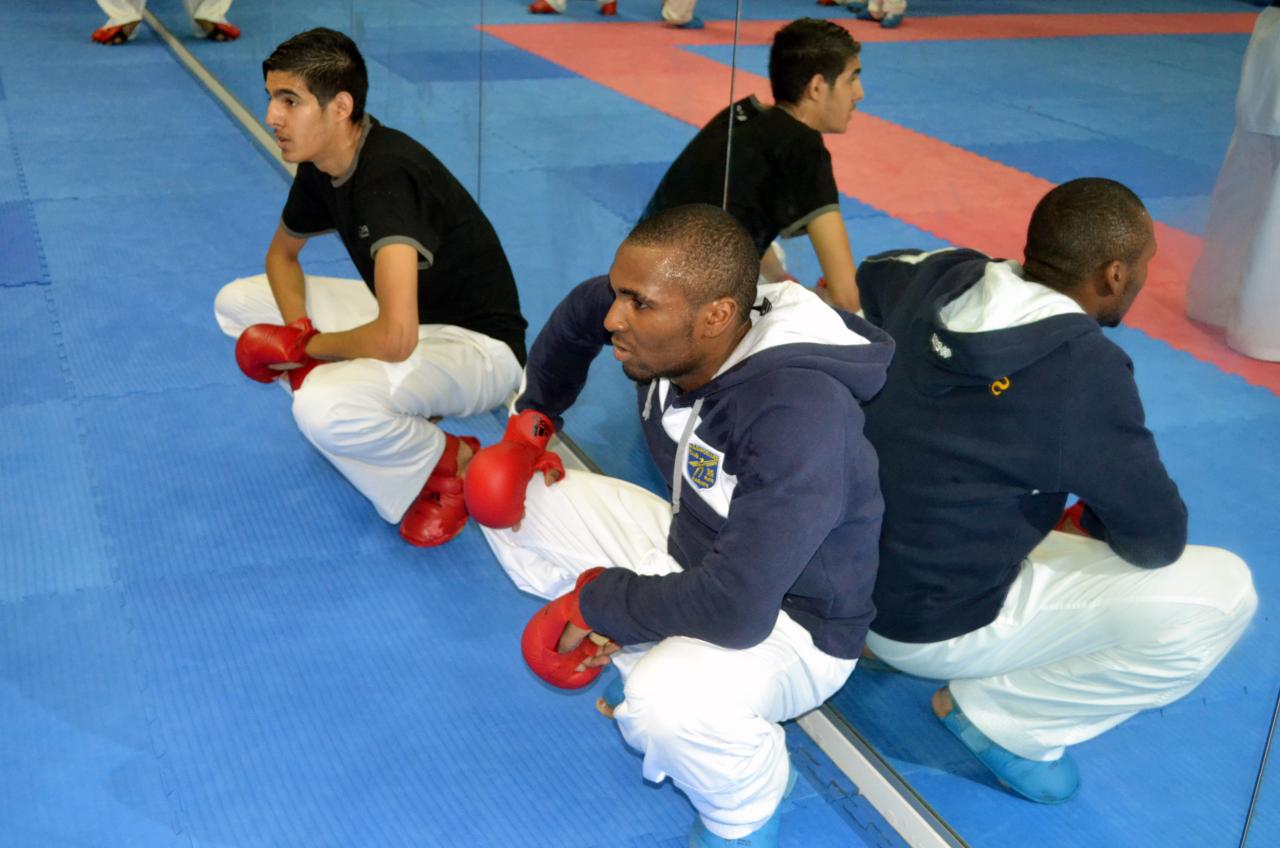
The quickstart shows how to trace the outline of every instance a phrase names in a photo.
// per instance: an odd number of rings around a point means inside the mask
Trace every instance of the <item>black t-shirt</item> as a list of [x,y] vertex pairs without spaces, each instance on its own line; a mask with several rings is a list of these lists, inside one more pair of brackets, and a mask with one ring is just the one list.
[[493,226],[470,195],[437,158],[410,137],[367,116],[361,142],[349,171],[334,180],[310,163],[300,163],[282,215],[283,227],[294,237],[309,237],[336,230],[366,284],[374,290],[375,253],[385,244],[409,244],[419,253],[418,304],[419,324],[449,324],[476,331],[506,343],[522,365],[525,360],[524,332],[527,325],[521,314],[513,274]]
[[[734,122],[727,210],[748,229],[761,255],[777,237],[791,237],[804,232],[812,218],[840,207],[830,156],[819,132],[802,123],[781,108],[764,106],[752,96],[733,104]],[[643,213],[642,220],[671,207],[691,203],[705,203],[720,206],[723,200],[729,107],[725,107],[694,137],[667,171]]]

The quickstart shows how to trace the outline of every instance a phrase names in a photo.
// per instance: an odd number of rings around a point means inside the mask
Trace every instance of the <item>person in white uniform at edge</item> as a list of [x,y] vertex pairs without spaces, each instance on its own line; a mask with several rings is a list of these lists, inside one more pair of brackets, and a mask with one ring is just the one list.
[[[262,63],[269,103],[267,118],[285,160],[299,166],[266,259],[267,273],[231,282],[216,296],[215,315],[223,331],[236,339],[236,360],[249,377],[267,383],[288,374],[293,415],[302,433],[413,545],[442,545],[461,531],[467,519],[457,468],[480,443],[442,432],[432,418],[471,415],[499,406],[519,385],[525,329],[512,272],[493,227],[467,191],[425,147],[363,113],[368,81],[364,61],[351,38],[329,29],[313,29],[286,40]],[[336,230],[363,280],[304,275],[298,256],[310,238]]]
[[1206,224],[1202,253],[1188,281],[1187,313],[1190,318],[1226,330],[1226,343],[1239,353],[1261,360],[1280,361],[1280,0],[1275,0],[1258,18],[1245,55],[1236,105],[1236,128],[1214,189],[1210,213]]
[[[1258,604],[1250,573],[1239,557],[1222,549],[1187,545],[1187,510],[1149,432],[1128,357],[1099,327],[1117,325],[1142,288],[1156,246],[1151,219],[1137,196],[1115,181],[1087,177],[1052,189],[1036,206],[1028,230],[1024,263],[994,260],[974,250],[894,251],[869,258],[859,268],[858,281],[867,318],[898,342],[884,391],[865,407],[867,435],[879,454],[885,511],[874,600],[878,612],[866,644],[877,660],[920,677],[951,681],[933,696],[934,713],[1002,783],[1033,801],[1063,802],[1075,794],[1081,778],[1066,748],[1097,736],[1144,709],[1159,708],[1187,694],[1210,673],[1244,631]],[[1080,501],[1063,514],[1068,492]]]
[[[863,435],[860,403],[879,391],[893,347],[887,336],[856,316],[831,310],[806,288],[786,282],[757,287],[760,255],[748,232],[730,214],[706,204],[668,208],[638,225],[620,247],[608,275],[585,281],[561,302],[532,346],[525,385],[503,441],[476,454],[465,474],[466,502],[504,569],[520,589],[555,601],[534,619],[549,619],[550,655],[573,657],[565,677],[588,671],[575,666],[613,663],[625,680],[625,692],[610,697],[622,735],[643,757],[643,775],[651,781],[671,778],[697,810],[691,846],[776,845],[780,803],[794,778],[780,723],[819,706],[841,686],[853,669],[874,610],[870,603],[882,506],[875,456]],[[545,443],[583,387],[592,359],[609,343],[627,376],[637,383],[637,402],[649,451],[669,483],[670,502],[623,481],[576,470],[552,486],[530,476],[548,464]],[[582,652],[589,630],[613,640],[594,657]]]
[[[146,6],[146,0],[97,0],[99,6],[108,17],[107,22],[92,33],[92,40],[105,45],[118,45],[134,38]],[[193,34],[214,41],[231,41],[240,37],[240,29],[228,21],[226,16],[233,0],[183,0],[186,13],[191,21]]]

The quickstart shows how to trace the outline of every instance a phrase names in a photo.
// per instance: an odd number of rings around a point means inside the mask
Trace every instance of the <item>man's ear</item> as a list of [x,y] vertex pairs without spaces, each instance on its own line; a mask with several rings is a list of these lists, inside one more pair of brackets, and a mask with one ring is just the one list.
[[822,74],[818,73],[813,75],[805,87],[804,92],[806,97],[817,100],[821,99],[829,85],[825,77]]
[[700,318],[700,327],[705,338],[716,338],[737,325],[739,312],[737,303],[732,297],[721,297],[703,306]]
[[1102,289],[1099,294],[1109,297],[1114,297],[1122,295],[1127,285],[1129,274],[1129,269],[1127,263],[1117,259],[1109,261],[1102,269],[1101,279]]
[[350,93],[344,91],[340,91],[333,97],[328,106],[329,109],[333,110],[334,117],[341,121],[345,121],[349,120],[354,109],[354,100]]

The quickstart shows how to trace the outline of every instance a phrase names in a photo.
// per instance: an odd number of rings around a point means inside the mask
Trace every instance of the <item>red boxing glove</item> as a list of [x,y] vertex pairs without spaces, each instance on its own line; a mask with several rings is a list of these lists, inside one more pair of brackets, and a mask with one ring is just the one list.
[[316,359],[306,355],[303,362],[299,367],[282,372],[287,374],[291,389],[296,393],[301,387],[308,374],[313,370],[320,365],[325,364],[325,361]]
[[245,329],[237,341],[235,349],[236,361],[245,375],[259,382],[269,382],[281,376],[282,370],[269,366],[291,364],[306,365],[308,358],[305,349],[307,342],[318,333],[308,318],[304,316],[287,325],[254,324]]
[[566,653],[558,652],[559,642],[569,622],[585,630],[591,629],[582,617],[579,607],[579,594],[584,586],[605,570],[601,566],[587,570],[580,575],[573,590],[547,604],[534,615],[524,630],[521,641],[521,648],[524,659],[534,673],[547,683],[565,689],[577,689],[589,685],[603,671],[603,666],[577,669],[583,662],[598,653],[602,648],[589,637],[584,637],[576,648]]
[[1082,522],[1085,506],[1084,501],[1078,501],[1063,512],[1053,530],[1093,538],[1091,534],[1084,528]]
[[464,496],[468,512],[478,522],[486,527],[511,528],[523,518],[527,484],[535,473],[540,471],[556,480],[564,476],[564,467],[558,455],[544,449],[555,430],[550,421],[543,413],[531,409],[509,418],[502,442],[477,452],[470,462],[464,480]]

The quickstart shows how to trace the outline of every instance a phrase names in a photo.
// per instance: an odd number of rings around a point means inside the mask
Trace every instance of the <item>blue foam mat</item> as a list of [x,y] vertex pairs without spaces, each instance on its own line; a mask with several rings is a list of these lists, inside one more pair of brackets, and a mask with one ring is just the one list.
[[54,400],[67,400],[71,394],[59,324],[48,286],[27,286],[19,288],[0,289],[0,337],[5,338],[7,350],[0,356],[0,406],[5,407]]
[[6,404],[3,408],[5,426],[0,429],[0,458],[6,473],[0,477],[0,499],[7,505],[0,515],[0,605],[55,593],[66,593],[106,586],[111,578],[106,541],[99,524],[91,458],[83,452],[80,418],[70,403],[52,402],[31,404]]
[[[0,534],[0,561],[17,550],[42,569],[6,572],[0,597],[0,715],[13,716],[3,729],[4,795],[19,802],[0,817],[15,844],[483,844],[491,833],[511,844],[553,844],[505,819],[488,832],[465,828],[460,812],[442,811],[449,829],[406,808],[402,789],[381,772],[366,780],[386,789],[366,794],[368,821],[339,820],[337,762],[358,770],[369,758],[416,783],[412,760],[396,760],[401,740],[387,729],[411,732],[408,750],[423,751],[432,729],[409,725],[408,708],[378,688],[374,702],[389,715],[368,717],[321,677],[317,704],[271,686],[277,674],[289,683],[303,679],[280,666],[290,657],[327,669],[324,655],[304,651],[325,610],[350,614],[330,630],[345,631],[386,607],[404,633],[420,637],[406,594],[436,590],[419,598],[422,613],[436,609],[438,595],[480,573],[511,591],[492,564],[398,548],[395,534],[307,448],[288,420],[287,397],[233,378],[207,299],[220,280],[258,271],[283,198],[278,177],[263,183],[263,198],[202,188],[203,200],[156,198],[150,206],[98,198],[37,203],[37,221],[49,247],[51,284],[25,300],[15,319],[54,320],[67,328],[65,366],[34,328],[18,338],[39,382],[28,386],[10,371],[17,406],[0,429],[7,470],[16,469],[4,501],[47,505],[48,520],[15,514]],[[1241,541],[1264,591],[1264,607],[1245,643],[1215,674],[1211,683],[1167,716],[1142,717],[1080,750],[1095,791],[1111,793],[1106,808],[1076,807],[1062,830],[988,783],[962,752],[912,772],[912,783],[947,805],[962,834],[981,844],[1052,844],[1051,832],[1100,844],[1216,844],[1242,812],[1255,730],[1266,722],[1253,691],[1265,687],[1275,641],[1275,546],[1256,534],[1258,514],[1266,521],[1267,485],[1247,475],[1258,433],[1276,432],[1275,398],[1131,331],[1118,336],[1136,358],[1154,423],[1181,480],[1207,500],[1193,504],[1194,532],[1203,540]],[[484,91],[486,107],[468,106],[469,85],[413,86],[379,62],[370,69],[384,97],[375,113],[458,160],[471,160],[469,183],[478,188],[507,246],[536,328],[565,287],[606,267],[626,222],[612,209],[627,187],[598,187],[593,198],[563,176],[538,180],[532,170],[548,165],[621,167],[662,157],[609,148],[614,132],[590,131],[577,140],[568,116],[627,114],[633,104],[591,83],[566,78],[492,83]],[[60,128],[28,126],[40,117],[34,105],[42,90],[40,61],[65,93],[76,75],[62,66],[101,76],[115,66],[170,63],[149,32],[118,52],[86,43],[97,12],[19,0],[0,13],[0,72],[9,98],[0,114],[20,115],[22,139],[66,140]],[[1116,137],[1213,168],[1225,149],[1228,101],[1201,95],[1193,121],[1172,96],[1039,99],[1034,131],[1005,141],[1083,140],[1107,131],[1108,110],[1127,109]],[[688,805],[668,788],[647,788],[616,736],[589,750],[628,784],[602,820],[618,827],[583,845],[682,846]],[[238,3],[232,18],[247,27],[243,41],[224,46],[186,39],[197,54],[242,72],[248,104],[261,103],[259,61],[284,35],[317,23],[345,28],[341,3],[321,3],[296,12]],[[599,435],[591,451],[608,453],[611,474],[655,480],[636,435],[630,388],[602,356],[595,382],[569,421]],[[359,636],[364,654],[333,647],[344,680],[401,691],[410,707],[457,712],[490,727],[504,726],[514,708],[445,695],[445,706],[414,700],[418,679],[379,675],[356,662],[369,653],[398,671],[432,669],[414,638],[402,658],[372,632]],[[155,331],[157,345],[180,341],[187,328],[201,361],[187,374],[167,360],[147,385],[144,351],[132,362],[93,362],[110,356],[107,338],[125,331],[112,317],[106,339],[90,340],[96,304],[107,317],[132,313],[159,286],[177,299],[156,298],[167,308],[200,310],[161,322],[142,314],[120,349],[135,345],[134,332]],[[833,792],[803,796],[787,810],[785,844],[809,848],[845,839],[856,818],[833,816]],[[871,211],[844,209],[857,255],[934,238]],[[277,500],[263,504],[262,493],[278,486],[322,518],[304,520],[303,551],[320,555],[314,568],[286,549]],[[364,11],[355,22],[394,47],[384,16],[451,15],[463,28],[475,10],[406,1]],[[146,486],[176,491],[172,470],[191,475],[193,502],[212,514],[180,517],[168,529],[147,512],[170,504]],[[449,800],[494,814],[488,772],[480,766],[452,773]],[[913,3],[913,14],[1062,11],[1059,3]],[[880,713],[896,716],[892,739],[936,729],[910,712],[925,702],[912,690],[880,701]],[[1193,0],[1080,1],[1077,11],[1203,11]],[[129,138],[138,115],[81,106],[97,138]],[[678,150],[693,130],[638,108],[629,120],[658,128],[650,141]],[[1246,727],[1210,758],[1188,744],[1209,720]],[[563,116],[563,143],[548,132],[525,151],[506,143],[543,113]],[[1181,37],[1179,48],[1195,68],[1235,37]],[[222,126],[220,110],[183,103],[192,115],[163,132],[177,139],[201,125]],[[954,121],[955,109],[922,131],[943,134],[948,123],[974,141],[1000,141],[981,121]],[[1268,844],[1279,824],[1273,772],[1252,844]],[[552,729],[537,740],[580,733],[580,722],[597,720],[578,711],[554,714]],[[1146,829],[1151,810],[1179,798],[1175,817],[1185,831]],[[749,3],[748,16],[779,19],[795,13],[794,3]],[[1218,466],[1203,447],[1221,432],[1241,444]],[[532,788],[503,783],[521,801],[503,812],[522,814],[543,800]],[[140,105],[158,103],[186,85],[178,80],[138,94]],[[129,286],[132,301],[113,313],[103,280]],[[308,248],[307,268],[342,265],[332,249]],[[483,9],[493,19],[529,22],[521,4]],[[203,242],[180,227],[159,229],[157,222],[200,221],[210,228]],[[788,244],[793,268],[816,268],[802,241]],[[195,720],[211,722],[245,746],[220,746]],[[306,726],[269,734],[272,716],[296,714]],[[474,739],[484,763],[498,761],[496,735]],[[508,679],[502,694],[524,706],[523,675]],[[504,110],[509,121],[490,136],[475,122]],[[727,16],[730,0],[702,0],[699,14]],[[407,575],[425,562],[441,582],[428,587]],[[384,601],[372,575],[396,574],[384,581],[399,594]],[[0,160],[0,190],[21,190]],[[247,537],[260,540],[271,560],[255,561]],[[589,3],[570,4],[581,20],[598,20]],[[1207,792],[1185,774],[1221,776]],[[246,421],[278,439],[256,445]],[[1254,505],[1233,521],[1223,514],[1241,500]],[[178,0],[154,0],[153,9],[168,16]],[[535,749],[537,724],[517,719]],[[201,644],[199,633],[223,635],[225,644]],[[629,807],[637,803],[654,818],[637,822]],[[512,610],[532,610],[529,598],[511,597]],[[288,617],[293,604],[308,604],[301,622]],[[467,635],[466,644],[483,652],[491,642]],[[474,142],[482,142],[485,159],[476,173]],[[17,443],[33,452],[13,467]],[[272,654],[278,630],[285,634],[280,658]],[[655,10],[633,4],[633,20]],[[535,195],[555,185],[554,202]],[[105,573],[115,574],[115,587],[102,588]],[[244,466],[225,457],[248,451]],[[324,779],[314,788],[304,785],[311,775]]]
[[34,210],[30,201],[26,200],[0,201],[0,287],[8,287],[47,284],[48,280],[42,246],[34,218]]
[[[271,175],[257,192],[210,189],[199,194],[174,192],[148,197],[105,197],[36,201],[36,221],[47,249],[46,260],[55,287],[107,286],[138,273],[140,267],[150,274],[164,274],[169,281],[164,290],[155,292],[158,304],[173,291],[181,292],[185,277],[196,263],[227,271],[227,280],[260,272],[268,243],[277,226],[286,191],[278,177]],[[250,155],[243,164],[247,168],[259,167],[260,159]]]

